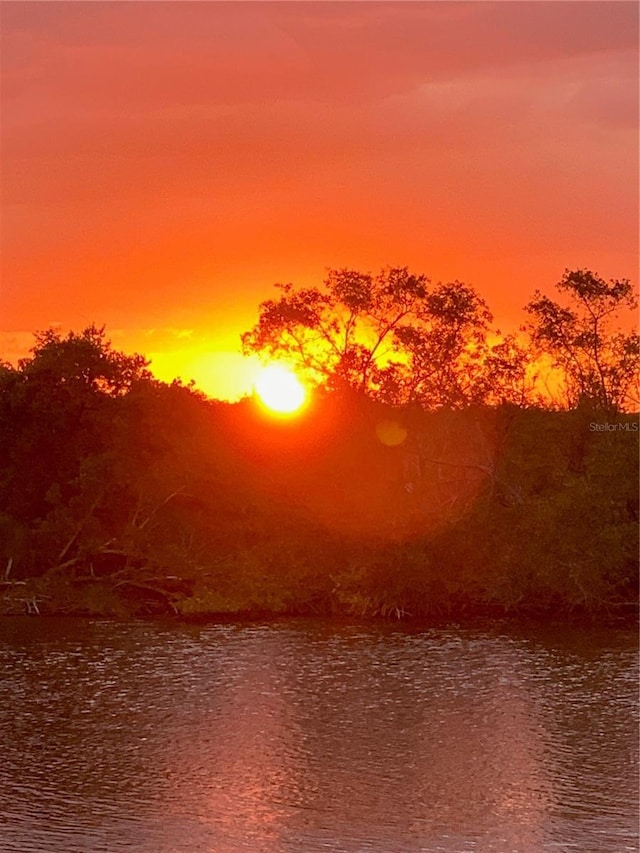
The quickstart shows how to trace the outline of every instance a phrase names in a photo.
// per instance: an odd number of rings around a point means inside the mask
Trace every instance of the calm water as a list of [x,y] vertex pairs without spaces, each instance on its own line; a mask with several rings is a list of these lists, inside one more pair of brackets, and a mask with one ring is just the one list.
[[0,849],[5,853],[184,853],[262,853],[331,851],[533,853],[567,851],[610,853],[638,850],[638,678],[636,632],[567,629],[419,630],[386,626],[343,626],[320,621],[202,627],[72,620],[0,619]]

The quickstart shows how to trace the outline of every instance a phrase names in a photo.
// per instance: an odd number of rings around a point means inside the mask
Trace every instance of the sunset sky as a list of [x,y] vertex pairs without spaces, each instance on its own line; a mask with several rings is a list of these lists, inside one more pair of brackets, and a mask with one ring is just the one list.
[[272,295],[273,283],[320,284],[328,266],[375,271],[385,265],[406,265],[436,281],[457,279],[474,285],[489,303],[502,328],[516,328],[533,289],[551,290],[566,268],[588,267],[606,277],[638,277],[638,4],[634,2],[361,2],[6,2],[2,2],[2,280],[0,294],[0,357],[12,361],[27,352],[33,331],[57,324],[65,331],[103,322],[116,347],[147,354],[160,378],[194,378],[207,393],[229,398],[250,390],[251,374],[239,355],[239,334],[256,322],[258,302]]

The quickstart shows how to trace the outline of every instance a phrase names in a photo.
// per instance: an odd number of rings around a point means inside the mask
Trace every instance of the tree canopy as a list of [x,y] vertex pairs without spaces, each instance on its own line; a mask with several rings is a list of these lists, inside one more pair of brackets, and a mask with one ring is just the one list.
[[614,326],[622,309],[637,309],[637,300],[629,279],[616,279],[608,282],[589,270],[567,270],[555,288],[568,304],[563,305],[538,291],[525,308],[531,318],[528,327],[533,345],[538,352],[550,355],[555,369],[561,372],[568,406],[572,407],[586,401],[601,409],[615,412],[638,405],[640,398],[638,391],[638,375],[640,368],[640,336],[635,332],[624,332]]
[[503,335],[492,326],[493,318],[486,301],[469,285],[458,281],[435,283],[404,268],[385,268],[375,275],[350,269],[330,270],[321,286],[297,289],[291,284],[276,285],[281,294],[260,304],[257,324],[241,337],[244,352],[287,361],[311,380],[332,389],[347,388],[392,405],[417,405],[424,409],[459,408],[474,404],[550,405],[535,381],[540,361],[549,360],[562,387],[567,408],[587,400],[593,407],[616,411],[628,409],[638,402],[637,379],[640,352],[638,334],[615,329],[614,322],[622,310],[637,306],[629,280],[606,281],[588,270],[566,271],[556,288],[567,306],[537,291],[525,308],[531,318],[520,334]]
[[406,268],[389,267],[374,275],[350,269],[330,270],[322,286],[296,290],[292,284],[276,285],[282,295],[261,303],[257,325],[242,336],[243,352],[286,360],[313,380],[334,389],[348,388],[393,405],[416,404],[428,409],[446,406],[458,408],[491,400],[521,402],[524,379],[524,357],[514,336],[504,337],[491,329],[492,316],[484,299],[470,286],[458,281],[433,284],[425,275],[412,273]]

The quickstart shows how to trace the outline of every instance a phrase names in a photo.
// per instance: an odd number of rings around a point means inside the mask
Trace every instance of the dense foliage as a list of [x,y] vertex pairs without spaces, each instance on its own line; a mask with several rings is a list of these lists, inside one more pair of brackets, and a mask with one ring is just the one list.
[[185,615],[249,612],[414,616],[502,611],[626,613],[637,598],[637,418],[603,409],[585,396],[572,411],[555,412],[532,406],[470,404],[463,408],[389,405],[349,383],[317,394],[304,414],[292,420],[271,419],[249,399],[233,405],[209,400],[189,386],[160,383],[149,374],[144,358],[115,353],[101,328],[63,336],[51,331],[37,336],[32,355],[15,366],[0,365],[0,589],[3,612],[122,614],[173,613]]

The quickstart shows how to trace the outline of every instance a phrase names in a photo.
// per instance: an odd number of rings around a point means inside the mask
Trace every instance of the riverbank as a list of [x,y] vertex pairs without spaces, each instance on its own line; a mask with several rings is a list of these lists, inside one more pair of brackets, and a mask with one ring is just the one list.
[[174,581],[174,592],[170,593],[166,587],[162,592],[142,585],[114,588],[114,583],[97,580],[76,583],[68,579],[33,578],[25,581],[0,583],[0,616],[61,617],[116,619],[168,619],[179,622],[205,624],[210,622],[272,620],[288,618],[379,621],[443,625],[453,623],[471,625],[498,619],[519,622],[556,622],[592,625],[632,627],[639,623],[638,605],[634,602],[622,603],[599,608],[563,607],[523,602],[509,606],[496,602],[433,601],[431,607],[411,608],[374,607],[371,602],[361,602],[359,609],[354,602],[349,605],[335,597],[313,604],[274,608],[258,604],[218,599],[217,607],[212,596],[208,597],[208,608],[202,600],[185,596]]

